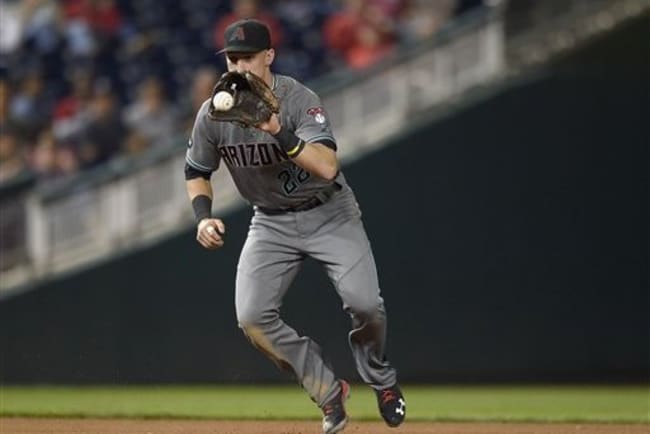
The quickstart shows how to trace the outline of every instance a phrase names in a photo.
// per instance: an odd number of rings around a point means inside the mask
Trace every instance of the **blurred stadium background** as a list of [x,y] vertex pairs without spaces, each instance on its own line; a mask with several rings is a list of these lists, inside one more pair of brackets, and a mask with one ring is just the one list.
[[[238,197],[225,170],[215,175],[215,211],[229,226],[227,245],[218,253],[203,252],[194,241],[194,225],[183,182],[184,147],[197,105],[206,98],[224,65],[217,55],[220,29],[238,16],[257,16],[277,29],[277,72],[293,75],[318,90],[328,108],[347,177],[358,194],[376,256],[389,314],[389,353],[406,383],[552,382],[626,382],[647,384],[649,378],[648,267],[648,31],[650,2],[643,0],[474,0],[224,1],[118,0],[0,0],[0,383],[5,384],[79,384],[273,382],[288,380],[246,343],[236,325],[233,303],[235,266],[251,212]],[[359,381],[345,342],[348,322],[323,272],[309,262],[288,294],[286,321],[320,341],[343,376]]]

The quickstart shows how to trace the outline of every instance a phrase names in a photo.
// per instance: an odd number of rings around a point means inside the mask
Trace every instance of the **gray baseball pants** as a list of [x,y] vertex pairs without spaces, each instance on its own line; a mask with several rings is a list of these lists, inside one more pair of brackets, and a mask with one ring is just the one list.
[[385,357],[386,314],[378,283],[376,268],[370,245],[361,220],[361,212],[351,189],[346,186],[326,203],[307,211],[270,215],[256,211],[252,219],[247,239],[242,250],[237,271],[235,304],[238,322],[245,334],[254,346],[264,353],[280,368],[294,374],[314,402],[321,407],[339,392],[340,386],[332,369],[325,361],[320,346],[309,337],[301,336],[280,318],[279,312],[283,297],[297,273],[304,258],[311,257],[324,266],[352,321],[352,329],[349,334],[349,343],[360,375],[364,382],[377,389],[393,386],[396,382],[396,372]]

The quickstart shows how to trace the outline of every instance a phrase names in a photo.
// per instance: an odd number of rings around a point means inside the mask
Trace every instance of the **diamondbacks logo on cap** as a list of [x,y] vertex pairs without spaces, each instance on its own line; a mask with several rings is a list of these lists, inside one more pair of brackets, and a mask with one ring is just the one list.
[[224,33],[224,37],[227,42],[225,47],[219,52],[237,52],[254,53],[271,48],[270,33],[268,27],[262,22],[250,19],[235,21],[227,27]]
[[243,26],[238,26],[230,39],[230,41],[244,41],[245,39],[245,35]]

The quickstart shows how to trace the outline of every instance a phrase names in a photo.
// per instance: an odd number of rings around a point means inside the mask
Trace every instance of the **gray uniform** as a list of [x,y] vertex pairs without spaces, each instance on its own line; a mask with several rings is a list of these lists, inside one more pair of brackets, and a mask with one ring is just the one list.
[[[278,316],[282,299],[305,258],[310,256],[324,266],[353,322],[349,340],[359,374],[365,382],[379,390],[396,384],[396,373],[384,356],[386,316],[371,248],[361,221],[361,212],[351,189],[340,171],[334,181],[327,181],[312,175],[293,163],[271,135],[255,128],[242,128],[231,123],[211,121],[207,116],[209,101],[205,101],[197,116],[186,155],[186,162],[197,170],[208,172],[217,170],[222,161],[226,164],[241,195],[253,205],[255,211],[239,261],[236,283],[236,311],[239,324],[251,342],[281,368],[295,374],[314,402],[321,406],[337,394],[340,386],[331,368],[324,360],[320,347],[309,337],[300,336]],[[272,89],[281,102],[280,123],[306,142],[319,142],[336,150],[336,144],[319,97],[306,87],[290,77],[275,74]]]

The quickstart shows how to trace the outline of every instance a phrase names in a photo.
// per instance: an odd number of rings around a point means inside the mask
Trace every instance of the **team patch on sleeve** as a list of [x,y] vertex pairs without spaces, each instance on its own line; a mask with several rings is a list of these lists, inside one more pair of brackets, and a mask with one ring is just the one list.
[[313,117],[316,122],[320,124],[324,124],[328,121],[327,120],[325,116],[325,112],[324,108],[320,107],[312,107],[307,110],[307,114],[308,114]]

